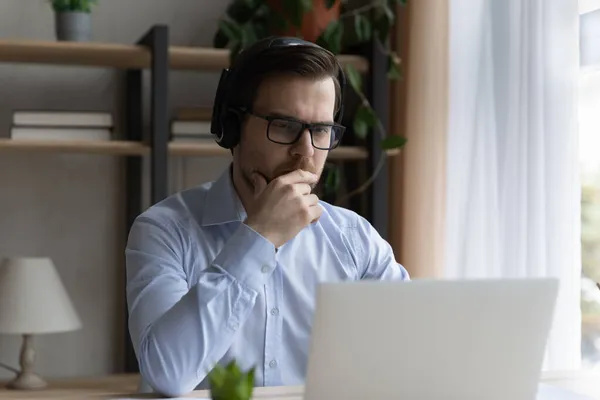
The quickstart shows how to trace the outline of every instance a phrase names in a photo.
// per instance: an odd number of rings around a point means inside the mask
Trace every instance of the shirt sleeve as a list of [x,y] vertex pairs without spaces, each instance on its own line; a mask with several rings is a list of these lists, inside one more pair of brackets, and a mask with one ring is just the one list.
[[357,222],[349,231],[353,249],[356,253],[355,258],[358,264],[360,279],[397,280],[410,280],[409,273],[401,264],[397,262],[391,246],[377,231],[367,220],[358,215]]
[[131,228],[125,253],[127,273],[127,296],[129,316],[129,329],[142,377],[155,391],[168,396],[180,396],[193,390],[223,356],[232,343],[235,332],[248,316],[255,303],[258,292],[265,283],[275,266],[275,249],[271,243],[246,225],[242,223],[226,243],[211,265],[207,265],[196,282],[189,282],[184,266],[184,252],[186,236],[174,223],[162,223],[143,216],[137,218]]

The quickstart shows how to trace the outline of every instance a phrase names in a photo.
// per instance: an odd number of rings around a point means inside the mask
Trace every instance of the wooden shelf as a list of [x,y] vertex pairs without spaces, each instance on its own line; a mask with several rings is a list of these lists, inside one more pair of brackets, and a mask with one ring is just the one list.
[[[28,140],[24,139],[18,140],[5,138],[0,140],[0,152],[33,152],[98,154],[124,156],[143,156],[149,154],[150,150],[148,146],[138,142],[113,140],[114,141],[87,141],[65,140]],[[214,156],[221,157],[230,155],[230,151],[212,143],[175,143],[171,142],[168,146],[170,155],[187,157],[208,156]],[[330,160],[344,160],[348,161],[363,160],[368,158],[368,151],[361,147],[344,146],[333,150],[329,156]],[[388,155],[392,156],[400,152],[396,150],[388,151]]]
[[169,154],[175,156],[191,157],[198,156],[230,156],[230,151],[219,146],[215,143],[195,143],[173,142],[168,143]]
[[[231,154],[229,150],[220,147],[216,144],[206,143],[181,143],[169,143],[169,151],[171,155],[192,157],[197,156],[227,156]],[[368,157],[368,153],[366,149],[359,147],[339,147],[331,152],[328,159],[335,160],[363,160]]]
[[[229,60],[230,52],[224,49],[193,47],[183,47],[173,46],[169,48],[170,61],[171,69],[192,70],[218,71],[229,66]],[[351,64],[360,72],[367,72],[369,68],[368,61],[363,57],[352,55],[341,55],[337,57],[343,65]]]
[[[151,55],[149,50],[143,46],[111,43],[87,42],[88,43],[71,42],[18,40],[0,40],[0,62],[7,62],[67,65],[141,69],[150,67]],[[204,47],[191,47],[171,46],[169,49],[170,67],[175,70],[217,71],[229,66],[229,51],[225,49],[220,49]],[[362,57],[350,55],[340,55],[339,58],[343,65],[352,64],[361,72],[365,72],[369,69],[368,61]]]
[[[229,150],[221,148],[217,144],[207,143],[191,143],[171,142],[169,145],[169,151],[171,155],[192,157],[197,156],[227,156],[231,154]],[[331,152],[328,158],[331,160],[342,160],[349,161],[364,160],[369,157],[368,151],[364,147],[343,146],[335,149]],[[396,149],[385,152],[390,156],[394,156],[400,153],[400,151]]]
[[51,64],[128,68],[145,68],[150,66],[150,51],[142,46],[119,44],[41,41],[18,40],[0,40],[0,61],[7,62]]
[[74,153],[115,155],[126,156],[130,155],[135,156],[145,155],[149,152],[149,148],[141,143],[129,141],[91,141],[59,140],[26,140],[0,139],[0,152],[35,152],[58,153]]

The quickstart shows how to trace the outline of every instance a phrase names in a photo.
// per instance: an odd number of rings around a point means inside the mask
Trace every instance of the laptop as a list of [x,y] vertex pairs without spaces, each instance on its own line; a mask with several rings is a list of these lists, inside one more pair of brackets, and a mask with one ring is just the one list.
[[558,290],[558,280],[553,278],[526,279],[453,280],[371,281],[324,283],[319,287],[312,331],[305,385],[304,400],[401,399],[436,400],[536,400],[547,340],[552,323]]

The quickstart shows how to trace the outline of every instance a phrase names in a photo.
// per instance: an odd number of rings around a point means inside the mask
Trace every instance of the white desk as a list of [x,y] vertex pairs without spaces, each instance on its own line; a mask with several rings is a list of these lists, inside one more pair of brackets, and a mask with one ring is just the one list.
[[[38,391],[13,391],[0,388],[0,399],[4,400],[25,399],[36,400],[99,399],[117,399],[121,398],[142,399],[153,399],[157,398],[153,396],[134,394],[139,380],[139,375],[132,374],[130,375],[116,375],[107,377],[70,379],[51,381],[49,388]],[[542,382],[559,387],[600,400],[600,372],[576,371],[568,371],[564,372],[550,372],[542,374]],[[255,388],[254,395],[254,400],[302,400],[302,387],[281,387]],[[194,398],[210,398],[208,391],[195,391],[183,397]]]
[[562,371],[560,372],[546,372],[542,374],[542,382],[559,387],[600,400],[600,371]]

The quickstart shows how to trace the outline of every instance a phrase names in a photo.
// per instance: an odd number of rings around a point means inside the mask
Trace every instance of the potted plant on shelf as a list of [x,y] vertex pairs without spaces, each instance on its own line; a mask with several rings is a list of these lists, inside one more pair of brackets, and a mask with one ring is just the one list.
[[[316,43],[338,55],[343,53],[348,49],[374,40],[382,52],[388,57],[388,79],[393,80],[400,78],[400,60],[397,54],[390,49],[390,31],[395,21],[394,8],[398,5],[405,5],[407,0],[369,0],[365,4],[355,8],[349,8],[345,0],[288,0],[283,2],[275,0],[235,0],[227,7],[225,15],[219,20],[219,27],[213,38],[213,45],[217,48],[229,48],[232,60],[241,49],[263,38],[274,34],[300,37]],[[360,103],[354,115],[351,132],[359,139],[364,139],[370,131],[380,135],[382,149],[399,149],[405,145],[406,139],[400,136],[389,136],[364,93],[361,73],[352,65],[347,63],[344,68],[349,84],[360,99]],[[384,164],[385,152],[373,174],[361,187],[345,196],[345,199],[366,189],[372,182]],[[326,185],[330,188],[337,185],[339,170],[334,168],[329,171]]]
[[248,371],[243,372],[237,364],[235,359],[225,366],[217,364],[209,374],[210,395],[212,400],[251,400],[254,386],[254,367]]
[[92,27],[91,20],[91,9],[97,0],[50,0],[55,14],[55,29],[57,40],[62,41],[73,41],[82,42],[91,40]]

